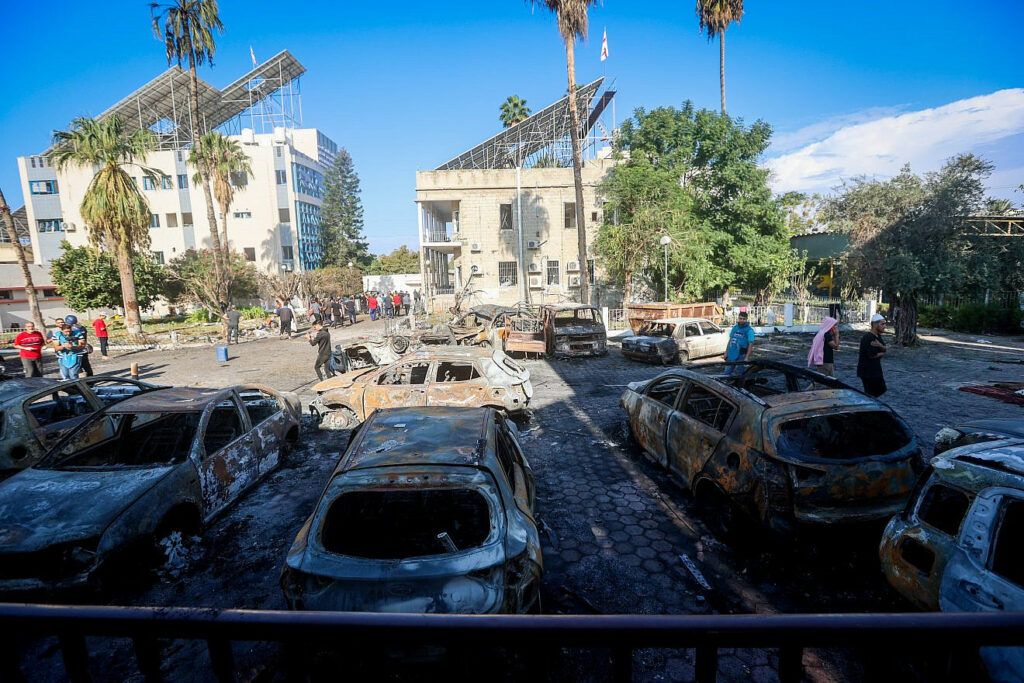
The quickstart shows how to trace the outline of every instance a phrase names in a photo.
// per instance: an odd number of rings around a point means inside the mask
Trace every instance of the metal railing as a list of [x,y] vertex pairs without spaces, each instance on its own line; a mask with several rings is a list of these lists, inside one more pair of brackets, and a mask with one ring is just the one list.
[[[291,671],[301,671],[311,649],[332,650],[341,642],[347,647],[388,645],[397,648],[422,646],[499,647],[528,653],[539,649],[564,647],[612,650],[612,675],[618,682],[631,680],[635,650],[643,648],[693,649],[696,681],[714,681],[718,671],[718,648],[779,648],[778,676],[784,682],[801,680],[804,648],[857,648],[917,655],[960,653],[975,655],[979,646],[1019,646],[1024,644],[1024,613],[945,613],[762,615],[561,615],[557,616],[401,614],[272,611],[188,608],[67,606],[0,604],[0,623],[5,633],[22,636],[0,638],[0,680],[25,680],[21,660],[26,638],[57,635],[68,679],[89,680],[89,654],[86,637],[130,638],[133,642],[137,668],[149,680],[161,680],[162,639],[206,640],[211,671],[220,680],[236,680],[232,641],[278,642],[291,649],[281,664]],[[202,666],[202,661],[191,661],[190,667]],[[200,675],[192,668],[188,676]]]
[[609,309],[608,314],[608,323],[607,327],[608,331],[614,331],[628,329],[630,326],[626,309]]

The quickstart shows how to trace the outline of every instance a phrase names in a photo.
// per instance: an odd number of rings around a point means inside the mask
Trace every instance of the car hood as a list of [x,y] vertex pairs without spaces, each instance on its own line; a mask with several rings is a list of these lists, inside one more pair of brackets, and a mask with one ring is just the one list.
[[1024,420],[1017,418],[992,418],[974,420],[957,425],[956,429],[963,432],[970,431],[980,431],[996,433],[1016,437],[1024,437]]
[[674,343],[673,339],[668,337],[654,336],[645,336],[637,335],[624,338],[622,343],[659,345],[665,343]]
[[30,552],[58,543],[99,536],[118,515],[171,471],[174,467],[157,467],[120,470],[68,471],[36,469],[30,468],[0,483],[0,552]]
[[371,368],[364,368],[353,371],[332,377],[322,381],[313,386],[312,390],[318,393],[323,393],[330,390],[349,387],[356,383],[359,378],[377,370],[379,368],[373,367]]

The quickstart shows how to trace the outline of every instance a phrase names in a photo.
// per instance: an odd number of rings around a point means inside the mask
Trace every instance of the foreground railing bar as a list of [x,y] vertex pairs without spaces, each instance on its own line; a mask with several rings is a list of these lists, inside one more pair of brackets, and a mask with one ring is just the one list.
[[717,678],[718,662],[718,646],[703,645],[695,648],[694,655],[695,679],[696,683],[715,683]]

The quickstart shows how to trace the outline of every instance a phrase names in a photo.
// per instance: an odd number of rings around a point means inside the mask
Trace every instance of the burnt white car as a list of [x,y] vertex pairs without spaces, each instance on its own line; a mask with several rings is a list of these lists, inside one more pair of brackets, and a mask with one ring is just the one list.
[[623,338],[621,345],[622,354],[631,359],[654,363],[669,364],[691,360],[707,356],[720,356],[724,354],[728,343],[728,333],[709,320],[697,318],[673,318],[645,322],[636,335]]

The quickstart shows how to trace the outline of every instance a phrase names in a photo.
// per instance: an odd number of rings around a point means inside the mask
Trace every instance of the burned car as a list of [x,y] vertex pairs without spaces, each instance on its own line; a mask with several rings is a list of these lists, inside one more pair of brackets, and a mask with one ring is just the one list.
[[582,304],[560,304],[543,306],[544,316],[545,336],[548,354],[555,357],[588,356],[603,355],[607,353],[607,335],[600,312],[595,307]]
[[[950,612],[975,611],[1024,611],[1024,486],[1024,440],[1020,438],[961,446],[934,458],[904,510],[890,521],[884,533],[879,550],[883,573],[896,591],[922,609]],[[1021,680],[1024,676],[1024,648],[984,647],[980,654],[993,680]]]
[[76,427],[40,462],[0,483],[0,592],[49,591],[101,584],[104,569],[151,556],[157,542],[175,532],[193,533],[281,463],[282,454],[298,439],[300,407],[297,397],[255,384],[226,389],[162,388],[120,401],[92,415]]
[[540,608],[539,589],[543,566],[537,526],[534,516],[535,493],[533,473],[519,445],[516,427],[497,411],[487,408],[409,408],[378,411],[361,426],[332,474],[310,518],[303,525],[288,554],[280,582],[290,609],[303,610],[474,614],[538,612]]
[[497,331],[502,327],[505,314],[516,309],[496,304],[482,304],[474,307],[465,312],[459,313],[448,323],[437,325],[432,331],[419,333],[416,340],[423,344],[434,345],[457,345],[472,346],[476,345],[500,347],[500,335]]
[[375,409],[412,406],[491,406],[509,413],[517,413],[525,410],[533,394],[529,371],[499,349],[481,348],[432,347],[410,353],[389,366],[354,371],[322,381],[312,388],[318,395],[310,405],[310,411],[319,418],[321,429],[350,429],[366,419]]
[[934,440],[934,455],[938,455],[950,449],[972,444],[1011,438],[1024,438],[1024,419],[996,418],[974,420],[954,427],[946,427],[938,431]]
[[[921,450],[909,425],[886,405],[828,376],[781,363],[761,360],[740,363],[703,365],[702,370],[671,369],[646,382],[631,383],[619,402],[628,415],[629,431],[645,452],[663,466],[678,474],[723,533],[730,533],[738,511],[773,528],[786,531],[795,525],[885,520],[904,505],[923,466]],[[728,365],[739,367],[741,374],[730,376],[721,374]]]
[[361,339],[345,345],[337,344],[332,352],[331,363],[332,370],[339,373],[345,373],[364,368],[370,368],[389,364],[394,362],[410,349],[410,338],[403,336],[398,335],[374,339]]
[[697,318],[674,318],[670,319],[648,321],[642,324],[637,334],[623,339],[621,343],[621,351],[624,356],[636,360],[664,364],[673,364],[707,356],[723,356],[728,344],[728,334],[711,321]]
[[128,397],[154,389],[155,385],[136,380],[100,375],[74,380],[63,381],[42,377],[10,379],[0,384],[0,480],[36,463],[69,431],[92,414],[106,406]]

